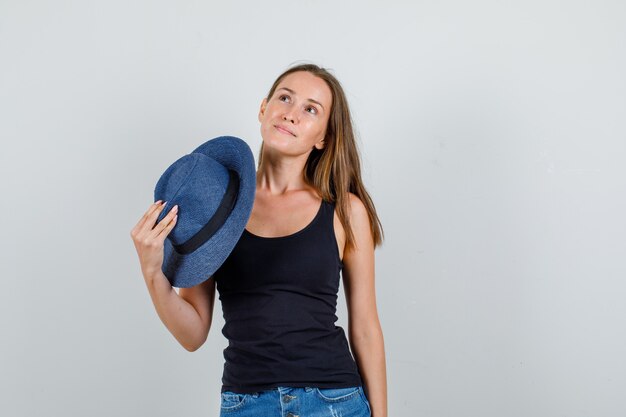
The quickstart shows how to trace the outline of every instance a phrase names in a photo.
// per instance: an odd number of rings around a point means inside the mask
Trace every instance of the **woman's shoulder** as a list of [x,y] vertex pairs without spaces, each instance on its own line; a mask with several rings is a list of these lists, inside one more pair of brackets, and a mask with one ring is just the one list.
[[365,215],[367,218],[367,210],[364,204],[360,198],[355,194],[351,192],[348,192],[348,207],[349,213],[351,217],[356,216],[361,216]]
[[[366,206],[358,196],[351,192],[347,192],[347,214],[350,219],[357,218],[363,218],[367,219],[369,218]],[[337,214],[339,210],[337,206],[339,202],[335,201],[327,201],[322,199],[322,204],[326,204],[331,205],[334,209]]]
[[361,199],[356,195],[350,192],[348,194],[348,203],[347,212],[350,219],[350,226],[352,231],[357,239],[371,233],[370,226],[370,217],[367,208]]

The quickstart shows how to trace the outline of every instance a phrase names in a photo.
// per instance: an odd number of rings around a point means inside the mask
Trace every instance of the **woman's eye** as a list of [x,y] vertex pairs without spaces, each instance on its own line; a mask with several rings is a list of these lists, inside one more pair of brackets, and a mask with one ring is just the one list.
[[[310,113],[313,114],[317,114],[318,112],[316,107],[310,106],[305,109],[305,110]],[[282,95],[278,96],[278,98],[279,101],[285,102],[284,98],[285,99],[290,99],[290,96],[286,95]]]

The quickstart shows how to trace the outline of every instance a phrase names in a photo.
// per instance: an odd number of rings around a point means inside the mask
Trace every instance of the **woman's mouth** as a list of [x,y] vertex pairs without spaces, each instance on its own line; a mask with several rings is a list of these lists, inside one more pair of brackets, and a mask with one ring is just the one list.
[[287,134],[291,136],[295,136],[294,134],[289,131],[288,130],[276,125],[275,128],[281,132]]

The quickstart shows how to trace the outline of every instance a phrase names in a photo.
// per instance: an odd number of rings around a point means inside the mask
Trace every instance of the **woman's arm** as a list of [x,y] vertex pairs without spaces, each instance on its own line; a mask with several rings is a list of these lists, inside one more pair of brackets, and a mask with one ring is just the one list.
[[176,224],[177,205],[156,225],[155,223],[164,206],[160,200],[151,205],[130,233],[136,248],[145,282],[158,315],[170,332],[185,349],[193,351],[199,348],[205,341],[211,324],[215,289],[214,279],[210,278],[204,282],[188,289],[181,288],[180,294],[177,293],[161,270],[164,256],[164,240]]
[[212,277],[202,283],[190,288],[180,288],[178,295],[163,273],[159,271],[153,275],[145,276],[145,281],[158,316],[169,331],[186,350],[193,352],[203,345],[207,338],[212,320],[215,289],[215,283]]
[[343,282],[347,305],[349,322],[349,340],[351,349],[363,378],[367,396],[371,406],[373,417],[387,417],[387,393],[386,368],[383,335],[377,312],[375,292],[375,280],[374,245],[368,215],[365,207],[359,198],[354,194],[350,194],[350,220],[355,239],[356,247],[344,253],[343,260]]

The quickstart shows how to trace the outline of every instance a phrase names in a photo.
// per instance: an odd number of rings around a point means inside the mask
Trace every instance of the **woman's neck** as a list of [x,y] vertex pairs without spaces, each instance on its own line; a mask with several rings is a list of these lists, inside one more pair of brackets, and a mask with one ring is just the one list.
[[304,179],[303,172],[306,159],[301,158],[279,157],[273,157],[268,155],[264,155],[256,174],[257,182],[257,190],[258,190],[270,195],[282,195],[292,191],[296,191],[309,188]]

